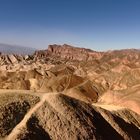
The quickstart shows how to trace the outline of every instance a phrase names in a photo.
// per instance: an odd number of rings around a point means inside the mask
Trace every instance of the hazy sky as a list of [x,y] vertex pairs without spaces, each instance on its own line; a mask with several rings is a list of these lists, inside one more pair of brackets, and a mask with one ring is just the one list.
[[140,48],[140,0],[0,0],[0,43],[4,43],[21,45],[33,47],[38,48],[47,48],[48,44],[63,44],[65,43],[81,47],[87,47],[96,50],[107,50],[111,49],[132,48]]

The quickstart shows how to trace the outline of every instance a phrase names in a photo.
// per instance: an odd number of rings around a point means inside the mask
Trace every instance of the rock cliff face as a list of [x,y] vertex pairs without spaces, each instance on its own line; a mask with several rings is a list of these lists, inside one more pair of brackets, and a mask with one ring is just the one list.
[[89,60],[98,59],[102,56],[102,53],[100,52],[96,52],[92,50],[83,48],[78,48],[70,46],[70,45],[65,44],[63,45],[49,45],[47,50],[43,51],[39,51],[35,52],[36,57],[53,57],[69,60],[74,60],[85,61]]

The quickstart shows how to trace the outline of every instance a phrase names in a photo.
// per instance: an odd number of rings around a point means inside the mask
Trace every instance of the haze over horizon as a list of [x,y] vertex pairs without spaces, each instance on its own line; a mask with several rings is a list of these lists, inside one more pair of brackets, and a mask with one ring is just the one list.
[[45,49],[50,44],[69,44],[75,46],[89,48],[94,50],[101,51],[115,49],[122,49],[133,48],[140,49],[140,40],[139,42],[140,34],[140,20],[139,16],[140,12],[140,1],[136,0],[119,0],[115,1],[111,0],[73,0],[70,1],[66,0],[20,0],[22,1],[14,0],[13,1],[7,0],[2,0],[0,3],[0,20],[1,18],[0,27],[0,43],[13,44],[24,46],[28,46],[34,48],[41,49]]

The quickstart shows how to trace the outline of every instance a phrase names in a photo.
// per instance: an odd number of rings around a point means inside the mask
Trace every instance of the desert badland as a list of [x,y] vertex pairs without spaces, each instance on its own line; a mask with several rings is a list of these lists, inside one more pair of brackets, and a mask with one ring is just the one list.
[[108,51],[104,52],[97,52],[89,49],[79,48],[65,44],[63,45],[49,45],[48,49],[36,51],[31,55],[7,54],[0,53],[0,139],[5,140],[86,140],[91,139],[96,140],[140,140],[140,50],[132,49]]

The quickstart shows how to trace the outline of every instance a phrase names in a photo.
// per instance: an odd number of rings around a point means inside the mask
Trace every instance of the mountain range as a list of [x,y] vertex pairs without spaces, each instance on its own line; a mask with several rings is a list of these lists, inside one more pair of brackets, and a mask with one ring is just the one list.
[[31,54],[36,50],[34,48],[21,46],[16,45],[12,45],[1,43],[0,44],[0,52],[7,54],[22,54],[23,55],[27,54]]

